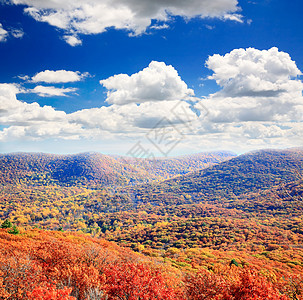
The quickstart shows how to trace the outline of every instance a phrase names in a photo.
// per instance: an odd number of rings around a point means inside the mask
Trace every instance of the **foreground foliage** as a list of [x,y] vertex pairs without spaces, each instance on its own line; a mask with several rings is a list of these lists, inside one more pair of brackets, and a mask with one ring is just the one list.
[[299,275],[295,276],[264,275],[256,268],[247,266],[243,267],[237,266],[235,262],[228,264],[218,262],[208,269],[202,267],[190,270],[174,268],[169,262],[159,258],[150,258],[125,248],[121,248],[114,243],[77,234],[57,232],[49,232],[38,230],[23,231],[18,235],[9,234],[6,229],[0,229],[0,299],[25,299],[36,300],[51,299],[55,300],[90,299],[181,299],[227,299],[301,299],[302,285],[302,279]]

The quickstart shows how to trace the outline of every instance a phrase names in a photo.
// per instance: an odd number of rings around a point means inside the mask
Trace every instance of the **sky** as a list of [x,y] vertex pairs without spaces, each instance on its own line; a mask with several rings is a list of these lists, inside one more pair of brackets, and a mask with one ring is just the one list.
[[303,139],[303,101],[302,90],[303,52],[302,19],[303,3],[299,0],[238,0],[64,0],[0,0],[0,153],[19,152],[77,153],[90,151],[138,157],[172,156],[210,151],[232,151],[238,153],[259,149],[301,147]]

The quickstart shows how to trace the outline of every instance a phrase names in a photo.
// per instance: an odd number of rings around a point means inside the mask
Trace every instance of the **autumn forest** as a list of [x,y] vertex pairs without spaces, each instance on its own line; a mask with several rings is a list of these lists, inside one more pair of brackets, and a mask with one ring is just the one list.
[[249,299],[303,299],[303,148],[291,148],[284,150],[262,150],[239,155],[229,152],[208,152],[169,158],[145,159],[89,153],[73,155],[62,155],[35,153],[0,154],[0,299],[58,300],[77,299],[81,300],[110,299],[136,300],[163,299],[195,300],[200,299],[234,300]]

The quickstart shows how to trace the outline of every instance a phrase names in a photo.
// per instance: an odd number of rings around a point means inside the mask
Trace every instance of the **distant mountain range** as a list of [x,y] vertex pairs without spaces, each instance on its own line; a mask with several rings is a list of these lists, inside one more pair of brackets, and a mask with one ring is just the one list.
[[127,157],[105,155],[98,153],[86,153],[71,155],[60,155],[37,153],[22,153],[0,154],[0,184],[25,184],[29,185],[54,184],[71,186],[72,185],[86,185],[102,187],[107,186],[112,186],[133,185],[139,183],[145,183],[156,180],[163,180],[177,175],[184,174],[202,169],[235,157],[236,154],[229,152],[210,152],[184,156],[173,158],[143,159]]
[[105,155],[98,153],[85,153],[73,155],[60,155],[37,153],[0,154],[0,186],[23,186],[27,188],[31,187],[48,186],[83,187],[91,189],[110,189],[118,194],[129,195],[135,205],[142,202],[148,202],[154,205],[163,204],[169,205],[197,203],[203,201],[215,203],[230,202],[235,202],[239,205],[238,199],[270,189],[274,187],[292,183],[301,185],[303,170],[303,148],[282,150],[264,150],[252,152],[238,156],[230,152],[216,152],[202,153],[172,158],[144,159]]
[[148,198],[148,201],[170,204],[180,200],[182,195],[182,202],[199,201],[218,201],[234,199],[241,195],[253,192],[256,192],[270,188],[276,185],[282,184],[302,179],[303,167],[303,149],[298,149],[278,150],[267,150],[257,151],[241,155],[215,165],[177,177],[166,180],[157,184],[149,184],[138,187],[133,192],[137,199]]
[[[145,246],[146,252],[162,256],[164,251],[168,257],[175,259],[176,249],[199,248],[207,247],[216,250],[245,249],[263,257],[267,252],[280,247],[301,253],[301,247],[303,239],[303,148],[296,149],[255,151],[238,156],[229,152],[214,152],[170,158],[144,159],[105,155],[98,153],[85,153],[74,155],[59,155],[35,153],[0,154],[0,220],[8,219],[19,227],[38,227],[50,230],[64,230],[81,231],[95,235],[141,251]],[[289,260],[294,253],[290,253],[284,260]],[[298,264],[303,266],[301,257]],[[280,251],[275,257],[280,258]]]

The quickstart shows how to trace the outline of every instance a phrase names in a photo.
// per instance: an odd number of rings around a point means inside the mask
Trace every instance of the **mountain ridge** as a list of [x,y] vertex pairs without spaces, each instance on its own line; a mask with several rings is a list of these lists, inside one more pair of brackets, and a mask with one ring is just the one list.
[[216,200],[224,198],[233,198],[246,193],[262,190],[278,185],[282,181],[287,182],[297,180],[300,175],[303,171],[303,149],[290,149],[284,150],[263,150],[251,153],[247,153],[230,159],[219,164],[215,165],[183,175],[177,176],[154,185],[144,185],[134,192],[137,198],[146,197],[147,194],[152,201],[166,201],[171,195],[175,201],[180,195],[186,196],[188,194],[194,197],[198,201],[203,201]]
[[27,184],[34,184],[46,178],[48,183],[74,185],[80,184],[84,185],[88,184],[92,185],[105,186],[125,185],[148,182],[154,180],[161,180],[169,178],[179,174],[187,173],[194,170],[201,169],[213,164],[219,163],[227,159],[234,157],[236,155],[229,152],[209,152],[175,158],[157,159],[144,159],[128,157],[120,157],[103,154],[95,152],[83,152],[85,153],[65,155],[59,154],[29,153],[20,153],[0,154],[0,183],[16,183],[26,179]]

